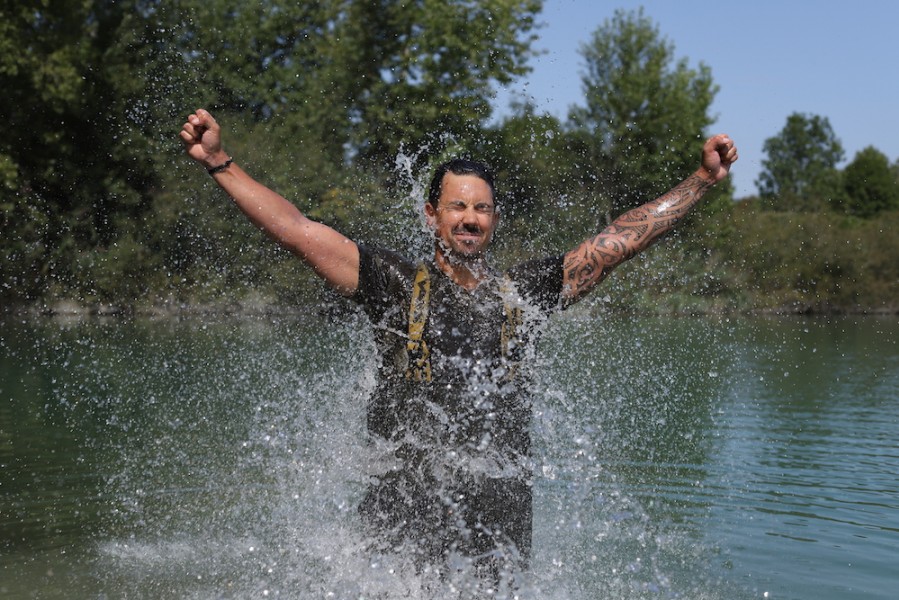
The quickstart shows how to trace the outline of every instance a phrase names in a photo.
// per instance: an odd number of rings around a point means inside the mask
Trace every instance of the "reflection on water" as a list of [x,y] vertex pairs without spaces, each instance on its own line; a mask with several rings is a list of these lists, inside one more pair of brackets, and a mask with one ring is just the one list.
[[[0,321],[0,596],[53,598],[115,596],[127,589],[135,597],[427,598],[463,582],[436,582],[412,575],[400,558],[369,555],[355,508],[365,488],[366,459],[364,405],[373,375],[371,340],[357,336],[358,324],[334,327],[304,315],[303,319],[202,321]],[[892,598],[899,523],[896,475],[899,465],[899,356],[896,319],[590,319],[577,312],[554,320],[543,342],[534,425],[536,485],[533,565],[526,598],[759,598]]]
[[[756,579],[792,582],[793,597],[887,598],[895,593],[895,575],[891,574],[899,546],[895,534],[899,525],[896,472],[899,465],[899,448],[896,443],[899,426],[899,355],[896,320],[842,320],[830,324],[799,320],[784,326],[753,330],[746,348],[751,358],[739,360],[736,392],[723,422],[723,454],[731,471],[729,501],[716,505],[717,519],[724,521],[735,507],[752,519],[754,527],[725,532],[724,543],[760,566]],[[752,397],[752,404],[739,400]]]

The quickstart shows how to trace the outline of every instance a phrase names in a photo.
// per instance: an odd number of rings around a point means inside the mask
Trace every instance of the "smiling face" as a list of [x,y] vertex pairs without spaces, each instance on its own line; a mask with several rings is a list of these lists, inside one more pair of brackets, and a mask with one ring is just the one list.
[[447,250],[453,255],[462,259],[480,258],[489,244],[498,221],[498,217],[491,188],[487,182],[475,175],[458,175],[448,171],[443,177],[439,199],[436,207],[429,203],[425,205],[428,225],[433,228],[445,254]]

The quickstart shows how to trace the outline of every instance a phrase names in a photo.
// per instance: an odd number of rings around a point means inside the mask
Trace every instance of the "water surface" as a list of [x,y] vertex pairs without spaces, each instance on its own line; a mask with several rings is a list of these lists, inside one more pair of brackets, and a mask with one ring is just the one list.
[[[364,405],[373,377],[373,347],[362,322],[334,323],[306,315],[276,319],[164,320],[4,320],[0,325],[0,593],[13,597],[265,597],[308,598],[427,597],[400,564],[367,556],[354,509],[365,487]],[[536,481],[534,557],[526,598],[894,598],[899,532],[899,325],[894,318],[784,319],[678,319],[591,317],[584,312],[557,317],[542,343],[534,424]]]

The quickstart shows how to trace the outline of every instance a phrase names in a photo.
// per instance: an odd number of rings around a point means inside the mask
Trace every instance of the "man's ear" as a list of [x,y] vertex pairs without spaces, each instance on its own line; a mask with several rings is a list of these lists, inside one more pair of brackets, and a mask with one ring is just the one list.
[[426,217],[426,223],[429,227],[433,229],[436,223],[436,210],[430,202],[426,202],[424,205],[424,210]]

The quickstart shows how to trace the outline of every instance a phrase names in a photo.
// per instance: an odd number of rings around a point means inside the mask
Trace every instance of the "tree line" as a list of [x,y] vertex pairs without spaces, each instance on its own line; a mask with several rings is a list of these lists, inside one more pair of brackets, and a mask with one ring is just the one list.
[[[0,112],[7,135],[0,137],[0,217],[5,235],[0,240],[0,298],[5,306],[51,306],[67,298],[88,306],[110,304],[126,308],[293,304],[321,291],[311,275],[246,224],[203,173],[183,156],[176,135],[187,112],[203,105],[225,125],[226,147],[241,165],[315,217],[358,239],[413,251],[426,241],[414,209],[430,167],[453,154],[487,160],[497,171],[503,217],[495,254],[501,264],[539,253],[566,251],[622,211],[661,194],[694,169],[718,88],[707,65],[690,66],[643,11],[617,11],[582,44],[584,101],[562,120],[520,101],[499,121],[492,113],[492,90],[527,75],[538,32],[542,0],[321,0],[314,2],[207,0],[86,0],[75,3],[9,0],[0,9]],[[899,166],[873,147],[863,150],[842,170],[843,150],[826,117],[796,113],[766,143],[758,197],[734,201],[732,186],[720,185],[672,241],[626,267],[596,304],[639,310],[896,310],[899,245],[889,233],[899,211]]]

